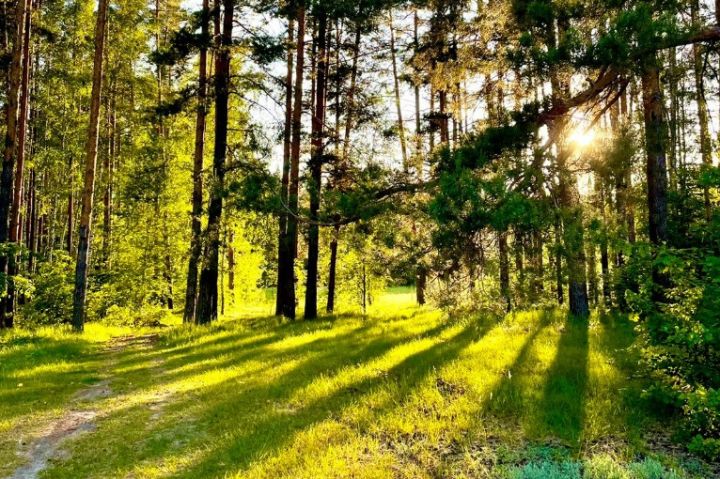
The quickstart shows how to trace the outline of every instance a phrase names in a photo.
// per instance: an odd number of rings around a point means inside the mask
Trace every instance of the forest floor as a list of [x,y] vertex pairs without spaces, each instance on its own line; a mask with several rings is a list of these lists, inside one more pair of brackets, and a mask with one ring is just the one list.
[[285,323],[269,316],[222,321],[206,329],[178,327],[142,331],[90,324],[80,337],[56,328],[0,335],[0,477],[25,478],[267,477],[310,478],[339,477],[386,478],[490,477],[527,478],[629,478],[720,477],[717,467],[685,454],[669,438],[670,425],[642,399],[643,378],[638,375],[632,322],[618,316],[592,317],[589,322],[568,321],[559,311],[518,313],[500,321],[482,316],[450,317],[434,309],[414,307],[410,292],[396,292],[380,298],[366,318],[348,313],[310,322]]

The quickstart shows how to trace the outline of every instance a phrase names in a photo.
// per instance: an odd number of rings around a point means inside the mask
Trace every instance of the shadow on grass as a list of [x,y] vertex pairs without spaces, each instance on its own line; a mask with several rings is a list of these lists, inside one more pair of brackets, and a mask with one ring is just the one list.
[[562,440],[574,447],[579,446],[583,438],[586,409],[586,399],[589,371],[589,319],[568,317],[560,334],[555,358],[547,373],[545,386],[538,410],[541,429],[551,436]]
[[27,411],[38,414],[64,403],[77,390],[90,383],[99,379],[99,368],[104,358],[95,343],[75,338],[19,337],[0,344],[0,419],[10,421]]
[[[132,467],[139,461],[161,462],[169,456],[205,447],[213,448],[203,452],[203,458],[189,471],[181,473],[194,477],[219,474],[230,466],[246,466],[260,454],[275,450],[300,431],[361,397],[367,389],[399,376],[412,379],[411,371],[426,370],[434,365],[425,363],[435,357],[442,358],[441,350],[449,353],[462,345],[453,341],[441,341],[434,353],[428,352],[414,361],[406,359],[403,367],[395,368],[385,374],[341,388],[329,395],[293,410],[288,401],[319,377],[333,377],[343,369],[371,361],[382,356],[395,347],[422,337],[436,337],[452,326],[452,321],[438,324],[433,320],[426,326],[412,332],[397,330],[389,332],[383,328],[371,332],[373,323],[365,322],[340,335],[309,342],[280,352],[265,350],[257,345],[254,350],[241,352],[236,356],[222,357],[222,362],[209,364],[194,373],[199,377],[209,370],[216,371],[227,365],[239,365],[247,361],[256,361],[269,368],[277,366],[281,372],[267,379],[261,374],[244,377],[238,376],[242,371],[231,372],[217,384],[203,385],[168,402],[163,419],[154,423],[146,421],[148,427],[137,431],[121,431],[127,436],[122,442],[110,445],[112,451],[105,456],[116,458],[103,466],[113,471]],[[146,404],[136,404],[113,412],[102,423],[109,428],[122,428],[151,415]],[[88,437],[77,440],[69,477],[97,471],[97,462],[84,457],[98,437]],[[159,374],[147,387],[161,386],[169,380],[177,381],[181,377],[171,372]],[[291,336],[308,329],[308,325],[289,326]],[[126,351],[127,361],[143,361],[134,355],[146,355],[141,352]],[[134,386],[124,393],[131,397]],[[223,345],[223,349],[232,350],[232,345]],[[192,380],[193,373],[187,373],[188,380]],[[287,337],[279,334],[278,342]],[[284,368],[283,360],[292,365]],[[137,369],[130,376],[141,374]],[[112,429],[105,432],[112,438]],[[190,350],[189,354],[200,354]]]
[[[270,455],[291,443],[294,435],[324,420],[340,416],[345,408],[361,401],[384,387],[391,386],[392,394],[382,400],[380,404],[373,404],[372,413],[377,416],[394,407],[401,407],[402,402],[410,395],[412,390],[426,377],[457,357],[463,349],[489,331],[489,323],[480,327],[475,322],[470,322],[457,334],[446,340],[440,340],[431,346],[409,355],[385,372],[359,381],[353,382],[322,398],[305,404],[301,409],[290,413],[274,413],[258,423],[254,424],[252,430],[234,436],[228,443],[215,449],[191,468],[180,473],[184,477],[200,477],[228,472],[218,468],[218,464],[232,464],[236,474],[242,472],[256,459]],[[448,326],[438,329],[431,338],[437,338]]]

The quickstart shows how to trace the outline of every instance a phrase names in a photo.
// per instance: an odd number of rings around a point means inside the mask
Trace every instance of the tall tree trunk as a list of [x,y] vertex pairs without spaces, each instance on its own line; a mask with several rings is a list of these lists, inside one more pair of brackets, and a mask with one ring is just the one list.
[[[294,64],[294,59],[292,50],[294,38],[294,20],[291,16],[288,22],[288,28],[285,90],[285,120],[283,142],[283,164],[281,190],[282,207],[286,208],[289,202],[289,189],[291,162],[291,141],[292,127],[293,89],[292,80]],[[279,215],[278,258],[276,300],[276,307],[275,312],[276,316],[280,316],[286,308],[285,303],[289,298],[288,283],[293,280],[292,275],[292,266],[293,260],[290,241],[287,230],[288,220],[288,212],[283,209]]]
[[79,233],[78,251],[75,276],[72,324],[75,331],[82,331],[84,327],[85,315],[85,302],[87,290],[87,277],[90,252],[92,217],[98,146],[100,110],[106,28],[108,0],[99,0],[98,4],[95,34],[95,50],[89,128],[86,146],[86,160]]
[[[16,160],[13,194],[10,217],[9,243],[20,244],[22,238],[21,229],[22,224],[20,212],[24,196],[24,176],[27,138],[30,73],[31,68],[30,55],[32,4],[28,1],[24,22],[22,46],[22,70],[20,90],[20,101],[18,109]],[[8,285],[7,296],[3,298],[5,316],[4,321],[6,327],[13,327],[16,304],[14,276],[18,273],[18,261],[17,254],[11,253],[8,258]]]
[[[420,100],[420,85],[418,81],[414,81],[415,117],[415,139],[416,143],[415,150],[416,161],[417,163],[416,170],[417,178],[421,181],[423,181],[424,164],[423,157],[423,149],[422,130]],[[420,48],[419,41],[419,18],[417,9],[414,9],[413,16],[413,44],[415,52],[418,53]]]
[[24,22],[22,46],[22,69],[20,91],[20,102],[18,106],[18,117],[16,137],[16,159],[12,206],[11,205],[9,242],[18,242],[20,235],[20,212],[22,205],[27,136],[27,131],[29,96],[29,88],[31,64],[30,59],[30,41],[32,10],[29,0]]
[[309,226],[308,240],[307,280],[306,285],[304,318],[309,319],[317,318],[317,302],[319,247],[319,212],[322,182],[322,167],[324,152],[325,93],[326,89],[327,61],[326,53],[327,29],[327,13],[321,10],[318,14],[317,23],[318,27],[316,39],[317,43],[317,64],[315,109],[312,119],[312,149],[309,167],[310,173],[310,182],[309,187],[310,205],[309,214],[311,222]]
[[556,218],[554,227],[555,243],[554,245],[555,253],[554,257],[556,292],[557,301],[559,305],[564,305],[564,290],[563,285],[564,285],[562,265],[562,258],[563,258],[561,237],[562,239],[561,220],[559,213]]
[[305,44],[306,16],[305,5],[301,2],[297,11],[297,19],[298,31],[296,43],[296,59],[294,93],[292,119],[292,137],[290,163],[290,178],[288,194],[288,207],[289,211],[287,229],[287,234],[289,239],[291,251],[291,257],[287,265],[288,269],[287,296],[284,302],[283,316],[291,319],[295,319],[296,296],[294,262],[297,257],[298,244],[298,223],[296,215],[298,214],[299,180],[299,168],[302,126],[302,118],[303,88],[305,61]]
[[183,323],[194,323],[196,310],[199,262],[202,251],[202,225],[203,183],[203,170],[207,108],[207,48],[206,44],[210,39],[209,25],[210,17],[209,0],[203,0],[201,22],[202,45],[199,56],[199,70],[197,106],[195,130],[195,139],[193,161],[193,180],[192,203],[191,236],[186,286],[185,305],[183,315]]
[[586,268],[586,261],[582,210],[578,200],[577,181],[574,175],[570,174],[567,166],[568,152],[561,148],[558,154],[558,169],[560,173],[559,194],[558,194],[563,222],[563,239],[568,275],[568,288],[569,308],[572,315],[582,318],[589,316]]
[[[708,108],[705,96],[705,88],[703,76],[703,45],[696,43],[692,45],[693,51],[693,60],[695,83],[695,98],[697,102],[701,158],[703,166],[707,168],[712,167],[712,143],[709,130]],[[710,191],[708,187],[704,186],[703,191],[706,221],[710,221],[712,212],[711,208]],[[699,19],[699,0],[693,0],[691,3],[691,12],[693,23],[698,23]]]
[[[351,139],[351,133],[353,126],[355,107],[355,96],[357,85],[357,79],[359,55],[361,36],[361,23],[356,24],[354,41],[352,47],[352,51],[353,55],[352,59],[350,77],[350,84],[345,101],[346,105],[346,109],[342,152],[339,160],[340,162],[339,169],[342,176],[348,167]],[[330,246],[330,259],[328,283],[328,294],[326,310],[329,314],[334,311],[337,281],[337,257],[340,228],[339,226],[335,226],[332,240]]]
[[75,217],[74,202],[75,202],[74,195],[74,182],[73,159],[71,155],[68,156],[68,190],[66,216],[66,229],[65,248],[69,255],[73,256],[74,215]]
[[115,90],[113,85],[110,93],[111,97],[108,103],[108,117],[107,124],[108,148],[104,164],[105,185],[103,201],[104,205],[103,226],[103,258],[105,266],[109,271],[112,267],[111,260],[112,236],[113,198],[114,174],[116,150],[116,109]]
[[[648,214],[649,212],[648,229],[650,241],[657,246],[667,243],[669,239],[668,230],[667,171],[665,148],[667,126],[665,122],[663,100],[660,88],[660,74],[659,69],[654,63],[645,67],[642,73],[642,94],[644,114],[645,132],[647,190]],[[665,301],[665,290],[670,284],[669,278],[656,266],[652,267],[652,277],[654,285],[652,296],[654,302],[659,303]]]
[[[26,19],[30,14],[31,6],[30,0],[18,0],[16,6],[14,40],[8,82],[8,89],[5,110],[5,121],[6,125],[2,172],[0,176],[0,245],[12,240],[11,210],[13,206],[13,189],[15,164],[19,153],[18,140],[19,129],[18,125],[21,114],[21,92],[24,75],[25,29],[27,24]],[[12,316],[6,317],[4,313],[7,307],[8,298],[4,298],[0,303],[0,327],[12,327]],[[0,257],[0,274],[8,273],[8,257],[13,257],[4,252]],[[7,286],[9,290],[13,285],[9,282]]]
[[645,68],[642,75],[642,85],[647,163],[646,162],[647,185],[648,189],[647,196],[649,216],[648,231],[651,242],[656,245],[666,242],[668,238],[667,219],[668,215],[667,192],[667,169],[665,151],[665,139],[667,127],[663,114],[663,102],[660,87],[660,76],[658,67],[653,65]]
[[397,112],[397,123],[401,149],[403,170],[407,172],[409,168],[405,133],[404,122],[402,112],[400,86],[397,63],[395,41],[395,34],[393,22],[393,14],[392,9],[389,12],[390,47],[391,53],[392,67],[394,90],[396,110]]
[[29,252],[28,257],[28,270],[31,274],[34,273],[35,259],[38,249],[37,240],[38,222],[37,213],[38,209],[37,204],[38,200],[37,196],[36,173],[34,168],[30,170],[29,192],[30,196],[29,228],[28,233],[28,248]]
[[218,290],[220,235],[223,201],[224,182],[228,135],[228,113],[230,86],[232,34],[235,0],[222,0],[223,10],[222,33],[216,37],[217,50],[215,58],[215,136],[213,158],[213,171],[208,212],[208,222],[205,232],[205,251],[199,283],[199,291],[196,312],[196,324],[207,324],[218,318]]

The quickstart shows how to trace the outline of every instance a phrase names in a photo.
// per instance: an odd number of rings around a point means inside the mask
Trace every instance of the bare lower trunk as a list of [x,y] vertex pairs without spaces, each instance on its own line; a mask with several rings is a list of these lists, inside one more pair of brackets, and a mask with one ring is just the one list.
[[[5,107],[6,123],[5,139],[2,170],[0,174],[0,245],[12,240],[11,208],[15,206],[13,202],[13,189],[15,164],[19,153],[18,138],[22,96],[21,92],[24,75],[23,71],[25,46],[25,29],[31,8],[30,0],[18,0],[16,5],[14,41],[8,81],[8,94]],[[12,314],[6,317],[5,312],[11,303],[8,297],[4,297],[0,302],[0,327],[12,327]],[[13,274],[8,269],[8,259],[12,270],[14,263],[14,256],[5,252],[0,255],[0,274],[5,273]],[[12,283],[8,281],[8,295],[12,293]]]
[[339,226],[335,226],[333,233],[333,238],[330,244],[330,262],[328,280],[328,294],[326,310],[329,314],[334,312],[336,284],[336,274],[337,260],[338,246]]
[[289,204],[289,191],[291,160],[291,147],[293,95],[292,79],[294,64],[294,59],[292,49],[294,38],[294,20],[290,18],[288,26],[285,91],[285,120],[283,142],[283,164],[281,190],[282,209],[279,216],[278,251],[276,301],[275,315],[280,316],[286,308],[285,302],[289,300],[290,295],[288,292],[289,282],[293,280],[292,269],[293,260],[291,244],[287,229],[288,225],[288,212],[283,209]]
[[659,70],[655,65],[645,69],[642,76],[643,98],[647,162],[646,167],[648,192],[647,196],[649,216],[648,231],[651,242],[655,244],[660,244],[668,240],[667,219],[668,214],[667,195],[667,169],[665,151],[666,124],[663,115],[663,108]]
[[218,318],[218,290],[220,233],[223,205],[224,182],[228,135],[228,110],[229,102],[232,35],[234,10],[235,4],[234,0],[222,0],[223,10],[222,32],[217,38],[217,51],[215,57],[215,139],[214,145],[212,185],[208,210],[208,222],[205,232],[205,252],[199,282],[199,290],[195,323],[200,324],[208,324]]
[[[223,0],[224,11],[223,13],[222,32],[217,35],[217,50],[215,58],[215,139],[213,161],[213,180],[208,211],[208,222],[205,233],[205,251],[200,278],[195,323],[200,324],[207,324],[216,319],[218,315],[218,287],[219,265],[220,231],[222,214],[225,167],[227,150],[229,93],[231,52],[234,5],[234,0]],[[218,0],[216,15],[220,15]]]
[[418,265],[416,273],[416,300],[417,304],[421,306],[426,303],[425,293],[427,282],[427,269],[422,265]]
[[507,232],[503,231],[498,232],[499,273],[500,285],[501,294],[505,303],[505,309],[507,313],[512,309],[512,305],[510,287],[510,282],[509,263],[507,237]]
[[[197,298],[197,289],[199,262],[202,251],[202,220],[201,222],[203,195],[203,169],[206,123],[207,109],[207,47],[203,46],[200,51],[199,62],[198,98],[195,131],[195,144],[193,160],[193,182],[191,232],[191,239],[186,286],[185,304],[183,316],[183,323],[194,323]],[[209,0],[203,0],[202,22],[201,29],[203,41],[209,40]]]
[[312,118],[312,149],[309,167],[310,171],[310,182],[309,186],[310,206],[309,213],[311,221],[308,234],[308,247],[307,276],[305,296],[305,308],[304,315],[305,319],[313,319],[317,317],[318,266],[319,256],[319,233],[318,216],[320,204],[322,181],[322,166],[324,151],[325,92],[326,88],[327,63],[326,52],[327,16],[326,12],[321,11],[318,16],[317,47],[317,62],[315,111]]
[[288,278],[283,315],[291,319],[295,319],[296,296],[294,262],[297,256],[298,224],[296,216],[298,211],[299,177],[299,168],[302,125],[301,117],[302,113],[303,87],[305,60],[305,7],[301,4],[298,8],[297,19],[298,31],[296,43],[296,59],[294,93],[292,119],[292,135],[290,165],[290,176],[288,194],[288,214],[287,234],[290,245],[290,258],[287,263],[288,271]]
[[76,265],[72,323],[74,331],[83,331],[85,318],[85,302],[87,290],[87,276],[90,252],[91,231],[98,144],[102,81],[103,73],[103,55],[105,44],[108,0],[99,0],[97,14],[97,20],[95,34],[95,50],[89,128],[86,146],[86,157],[84,183],[79,231],[78,253]]

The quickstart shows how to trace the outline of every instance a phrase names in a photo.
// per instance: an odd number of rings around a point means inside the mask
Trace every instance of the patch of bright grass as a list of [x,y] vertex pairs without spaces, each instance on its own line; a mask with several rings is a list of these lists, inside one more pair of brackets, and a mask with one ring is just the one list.
[[513,314],[501,321],[488,317],[448,318],[437,310],[415,307],[411,290],[399,290],[378,299],[366,318],[346,313],[310,322],[285,322],[268,316],[222,321],[207,328],[177,327],[161,330],[159,341],[109,352],[101,342],[117,332],[93,325],[79,338],[54,329],[4,338],[2,352],[2,463],[0,475],[10,472],[19,464],[11,445],[33,429],[28,425],[44,421],[74,407],[73,394],[85,384],[107,378],[113,394],[80,402],[79,407],[97,410],[96,430],[65,444],[66,455],[50,464],[46,477],[216,477],[273,478],[362,477],[366,478],[495,477],[645,477],[677,471],[649,457],[641,435],[655,421],[640,398],[642,384],[634,378],[633,327],[620,317],[594,318],[586,322],[569,320],[558,311],[538,311]]

